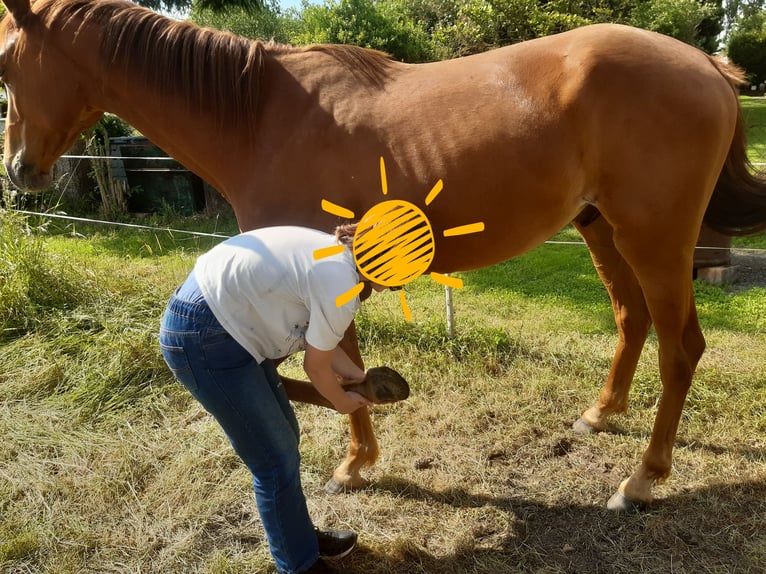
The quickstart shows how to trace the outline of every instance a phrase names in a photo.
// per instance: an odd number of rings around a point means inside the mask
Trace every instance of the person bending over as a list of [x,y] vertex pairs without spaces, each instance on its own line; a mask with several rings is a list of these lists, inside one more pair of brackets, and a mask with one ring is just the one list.
[[[339,380],[362,381],[366,375],[338,345],[360,305],[358,296],[338,308],[335,299],[364,280],[357,269],[351,249],[355,225],[339,226],[335,236],[308,228],[283,226],[257,229],[230,238],[199,257],[190,275],[169,300],[161,322],[160,349],[173,374],[221,425],[235,451],[250,470],[259,513],[277,569],[284,574],[327,571],[321,558],[339,558],[352,550],[358,537],[353,531],[319,531],[310,519],[300,480],[299,425],[276,369],[275,361],[304,350],[303,368],[314,387],[341,413],[349,413],[372,403],[360,394],[344,390]],[[335,255],[315,260],[314,251],[340,243],[350,247]],[[380,285],[371,285],[377,292],[385,289]]]

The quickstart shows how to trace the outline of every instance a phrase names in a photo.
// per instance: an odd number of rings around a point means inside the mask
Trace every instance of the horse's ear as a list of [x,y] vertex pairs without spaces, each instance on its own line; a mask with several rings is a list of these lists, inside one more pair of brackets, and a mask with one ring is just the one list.
[[21,24],[25,18],[30,12],[30,4],[29,0],[2,0],[8,10],[13,17],[17,24]]

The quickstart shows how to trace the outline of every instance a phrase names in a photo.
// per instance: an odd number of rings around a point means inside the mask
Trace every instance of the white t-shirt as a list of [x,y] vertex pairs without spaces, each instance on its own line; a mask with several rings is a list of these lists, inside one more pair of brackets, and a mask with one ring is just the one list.
[[216,246],[198,258],[194,270],[195,278],[213,314],[232,337],[259,361],[284,357],[306,348],[306,343],[325,352],[334,349],[342,338],[360,304],[358,296],[339,308],[335,299],[354,287],[360,281],[352,253],[347,249],[337,255],[315,260],[313,251],[338,244],[334,236],[313,229],[284,226],[258,229],[238,235]]

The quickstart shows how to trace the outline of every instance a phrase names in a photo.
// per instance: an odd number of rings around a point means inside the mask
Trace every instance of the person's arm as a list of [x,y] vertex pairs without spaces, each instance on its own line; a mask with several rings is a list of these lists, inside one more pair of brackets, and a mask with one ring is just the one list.
[[366,374],[364,370],[354,363],[342,348],[339,345],[333,352],[332,363],[332,367],[336,374],[346,381],[353,382],[360,382],[364,381]]
[[[323,351],[307,344],[304,356],[304,369],[310,381],[321,394],[332,403],[337,411],[343,414],[347,414],[372,403],[357,393],[344,391],[337,377],[338,373],[334,370],[334,360],[337,350]],[[362,379],[364,374],[362,371]]]

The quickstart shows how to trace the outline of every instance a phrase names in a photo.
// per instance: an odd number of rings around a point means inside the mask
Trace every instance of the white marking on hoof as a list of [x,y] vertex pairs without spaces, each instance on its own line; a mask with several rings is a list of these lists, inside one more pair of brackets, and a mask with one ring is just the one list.
[[636,513],[648,510],[648,505],[644,502],[632,500],[624,495],[618,490],[609,500],[607,504],[607,509],[620,513]]
[[582,418],[580,418],[574,422],[572,426],[573,431],[578,434],[594,434],[600,431]]

